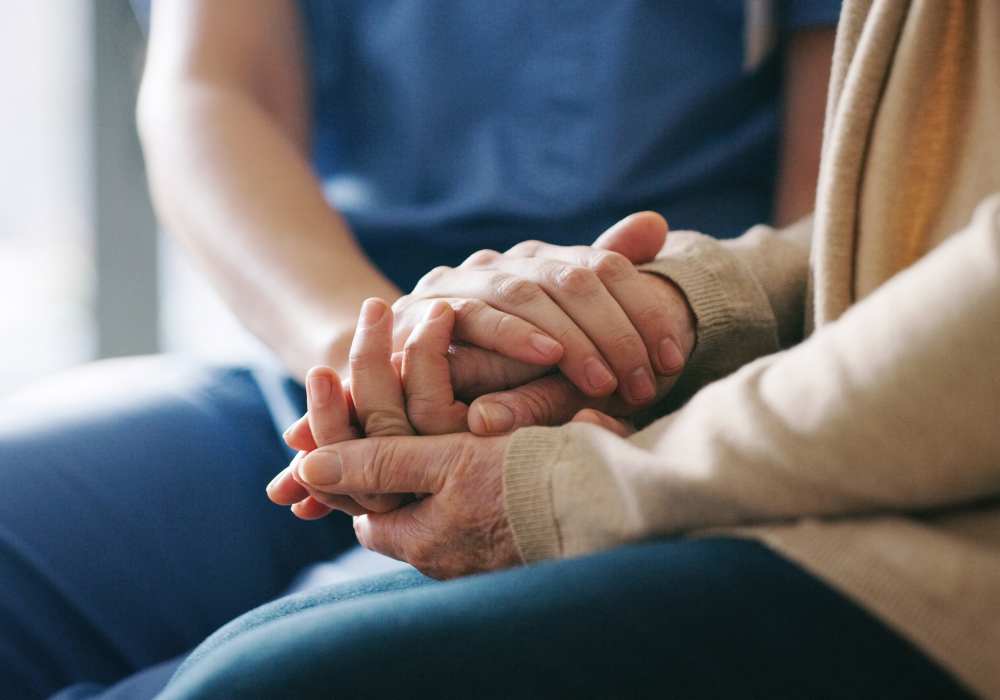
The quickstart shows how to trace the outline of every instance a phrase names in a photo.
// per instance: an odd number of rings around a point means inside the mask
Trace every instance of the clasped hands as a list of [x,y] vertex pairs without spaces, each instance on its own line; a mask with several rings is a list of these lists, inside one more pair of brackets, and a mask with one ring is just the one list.
[[624,436],[631,430],[622,420],[665,394],[677,379],[694,344],[694,317],[682,293],[670,281],[637,270],[634,265],[652,259],[662,248],[667,232],[666,222],[656,214],[645,212],[627,217],[600,236],[593,246],[562,247],[530,240],[503,253],[479,251],[456,268],[435,268],[391,308],[383,300],[369,299],[363,305],[351,349],[347,383],[328,367],[313,367],[306,380],[308,411],[283,437],[299,454],[268,486],[268,496],[303,519],[321,518],[336,508],[353,516],[356,535],[363,546],[409,563],[431,577],[444,578],[512,566],[521,562],[504,506],[503,463],[510,432],[525,425],[556,425],[572,420],[594,423]]

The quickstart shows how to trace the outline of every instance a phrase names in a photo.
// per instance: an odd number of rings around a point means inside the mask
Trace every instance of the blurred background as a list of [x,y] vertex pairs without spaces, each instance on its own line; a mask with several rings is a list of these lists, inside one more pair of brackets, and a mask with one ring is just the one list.
[[0,395],[22,387],[41,375],[99,358],[164,351],[185,352],[223,360],[243,360],[262,351],[235,322],[170,242],[159,235],[149,200],[134,119],[134,105],[144,56],[144,32],[128,0],[4,0],[0,7],[0,87],[4,92],[0,117]]

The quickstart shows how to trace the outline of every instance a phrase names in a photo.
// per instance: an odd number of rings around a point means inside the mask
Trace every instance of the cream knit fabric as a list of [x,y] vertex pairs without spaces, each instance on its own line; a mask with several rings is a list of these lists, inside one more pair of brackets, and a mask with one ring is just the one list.
[[1000,195],[1000,46],[1000,2],[989,0],[846,0],[838,32],[815,217],[783,232],[757,226],[735,242],[719,242],[696,233],[672,233],[661,257],[647,268],[672,279],[686,292],[698,318],[698,343],[677,393],[692,397],[683,407],[625,440],[585,424],[518,430],[507,453],[505,483],[508,513],[524,560],[577,555],[648,537],[723,531],[760,539],[856,600],[983,696],[1000,697]]

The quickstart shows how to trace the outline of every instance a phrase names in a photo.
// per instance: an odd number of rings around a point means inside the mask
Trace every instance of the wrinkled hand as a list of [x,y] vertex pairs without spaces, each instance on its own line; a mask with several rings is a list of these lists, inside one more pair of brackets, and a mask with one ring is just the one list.
[[[352,497],[358,494],[411,492],[424,494],[422,498],[387,513],[371,513],[354,518],[354,528],[361,545],[394,558],[406,561],[431,578],[446,578],[510,567],[521,563],[505,508],[503,484],[503,463],[509,436],[481,437],[464,433],[452,435],[351,440],[318,449],[305,456],[298,470],[301,478],[314,494],[321,493],[328,498]],[[602,413],[585,410],[578,419],[593,423],[624,436],[630,429]]]
[[[304,448],[267,489],[272,500],[288,505],[299,518],[316,519],[336,509],[353,515],[358,540],[368,548],[410,563],[429,576],[444,578],[516,565],[520,560],[506,514],[503,487],[503,459],[509,437],[479,437],[466,433],[421,437],[373,437],[357,439],[361,431],[351,422],[349,398],[334,371],[322,366],[311,370],[306,381],[310,412],[286,433],[289,441]],[[363,308],[352,352],[355,410],[367,432],[385,435],[407,433],[405,410],[422,401],[441,409],[438,427],[444,432],[457,429],[465,417],[466,407],[452,397],[448,380],[448,346],[455,318],[449,306],[441,301],[432,305],[407,342],[402,364],[402,382],[390,362],[392,312],[379,300],[368,300]],[[631,432],[627,426],[597,411],[581,411],[574,420],[590,422],[623,436]]]
[[363,305],[350,352],[351,386],[346,388],[332,369],[321,366],[310,370],[306,381],[308,412],[284,433],[287,444],[300,451],[290,464],[268,485],[267,494],[275,503],[292,506],[293,514],[306,519],[322,518],[334,508],[356,515],[367,512],[383,512],[398,506],[405,495],[356,495],[350,498],[325,499],[322,494],[312,496],[298,477],[298,467],[304,456],[316,448],[363,436],[413,435],[414,430],[407,417],[407,410],[425,417],[420,426],[423,433],[446,433],[466,430],[466,405],[454,400],[449,379],[448,351],[455,317],[446,303],[439,302],[429,307],[427,316],[411,333],[403,359],[403,382],[391,361],[393,313],[381,299],[368,299]]
[[312,451],[301,461],[298,474],[312,492],[330,498],[352,497],[358,494],[411,492],[425,494],[422,498],[387,513],[371,513],[354,518],[354,526],[359,542],[367,548],[407,562],[434,578],[449,578],[474,572],[509,567],[520,562],[506,514],[503,499],[502,466],[508,436],[483,438],[464,433],[456,435],[365,439],[344,442]]

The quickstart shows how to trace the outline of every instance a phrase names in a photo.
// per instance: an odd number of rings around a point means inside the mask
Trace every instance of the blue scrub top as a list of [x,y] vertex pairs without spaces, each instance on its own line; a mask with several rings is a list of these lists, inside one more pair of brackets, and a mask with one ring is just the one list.
[[836,24],[840,1],[806,0],[771,3],[778,49],[752,71],[745,68],[745,4],[732,0],[300,0],[307,40],[313,104],[314,162],[331,202],[346,216],[370,258],[405,291],[434,265],[454,265],[480,247],[503,249],[530,237],[565,244],[587,243],[614,221],[640,208],[661,211],[674,229],[693,228],[718,236],[734,236],[753,224],[770,220],[775,176],[782,38],[795,29]]
[[[675,229],[692,228],[725,238],[770,219],[774,189],[783,40],[794,30],[836,24],[840,0],[384,0],[300,0],[312,96],[314,165],[331,202],[346,216],[366,253],[404,292],[435,265],[454,265],[479,248],[503,249],[531,237],[563,244],[589,243],[611,223],[634,211],[648,208],[661,212]],[[763,8],[776,32],[776,50],[752,69],[745,68],[748,7]],[[131,0],[142,22],[148,21],[149,0]]]

